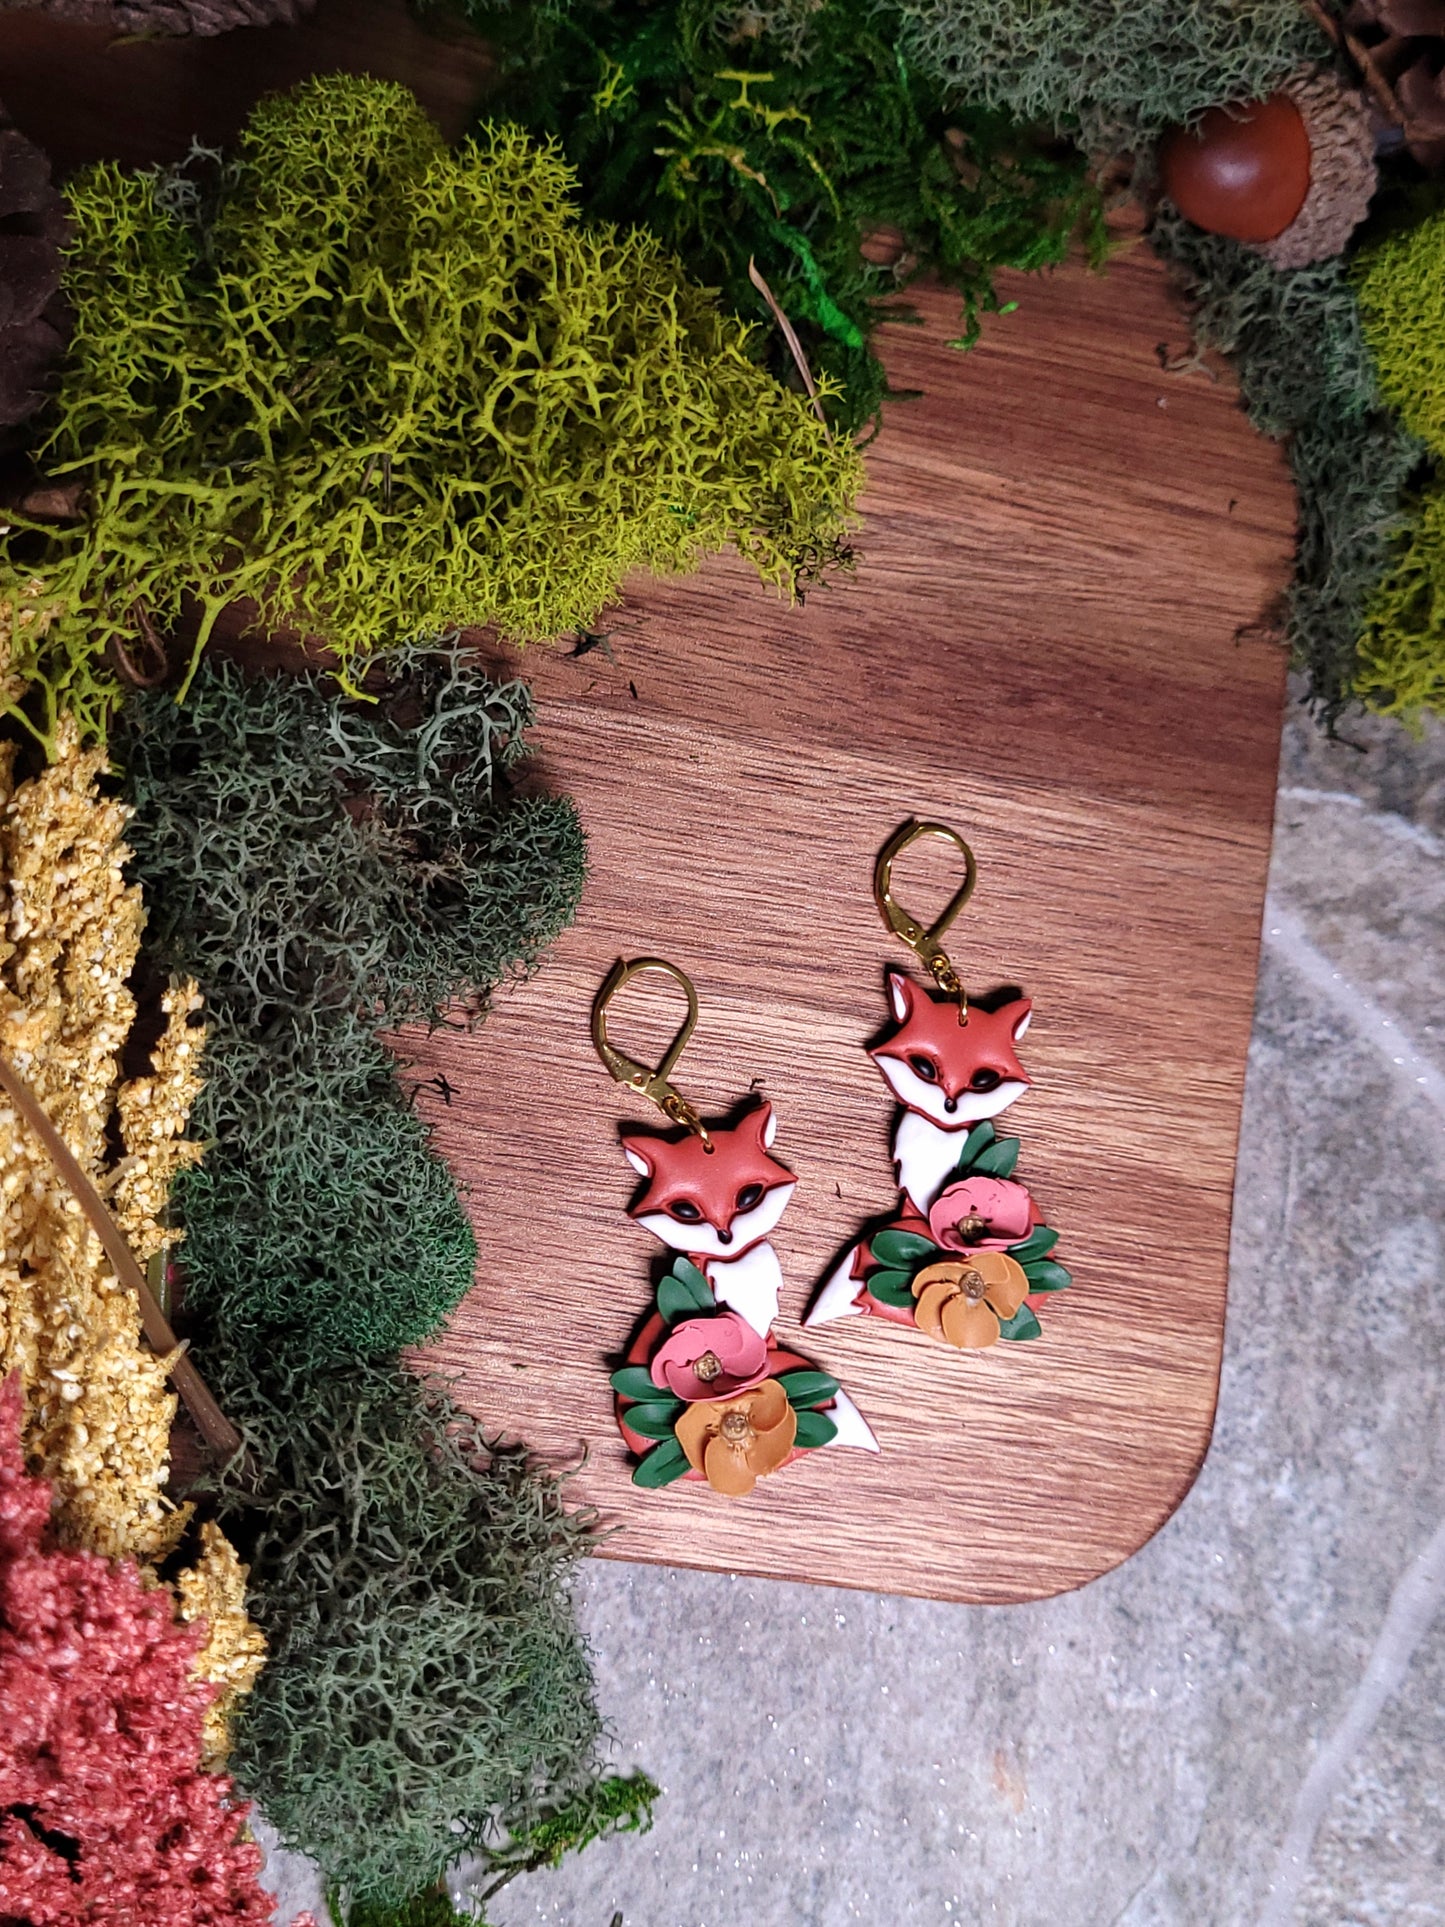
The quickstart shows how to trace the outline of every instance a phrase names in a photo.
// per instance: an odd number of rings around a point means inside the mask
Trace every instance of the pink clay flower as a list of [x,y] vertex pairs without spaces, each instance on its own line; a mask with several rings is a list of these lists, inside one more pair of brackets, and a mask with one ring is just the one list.
[[687,1402],[730,1398],[760,1383],[768,1374],[767,1342],[737,1312],[726,1310],[718,1314],[683,1320],[676,1325],[649,1362],[652,1381]]
[[1004,1249],[1025,1240],[1035,1219],[1032,1198],[1026,1188],[1017,1182],[979,1174],[945,1188],[928,1213],[929,1229],[936,1243],[946,1250]]

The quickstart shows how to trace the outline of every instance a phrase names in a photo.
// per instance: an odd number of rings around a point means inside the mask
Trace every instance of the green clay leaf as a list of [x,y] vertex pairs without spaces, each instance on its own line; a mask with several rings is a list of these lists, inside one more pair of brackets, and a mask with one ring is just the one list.
[[796,1407],[808,1407],[835,1396],[839,1389],[838,1381],[827,1373],[815,1370],[799,1370],[784,1375],[779,1381],[789,1400]]
[[647,1367],[640,1365],[629,1365],[611,1373],[610,1383],[614,1391],[622,1397],[644,1401],[653,1401],[665,1398],[666,1394],[655,1385]]
[[806,1450],[818,1448],[831,1442],[837,1436],[837,1427],[834,1421],[824,1413],[815,1411],[805,1411],[798,1414],[796,1441],[797,1448]]
[[893,1230],[878,1232],[869,1242],[872,1255],[882,1264],[892,1269],[905,1268],[938,1254],[938,1248],[932,1240],[915,1233]]
[[680,1412],[680,1401],[658,1401],[631,1405],[622,1411],[621,1420],[629,1429],[643,1437],[662,1440],[673,1437]]
[[691,1315],[715,1309],[715,1302],[705,1280],[702,1287],[707,1297],[700,1298],[696,1288],[674,1273],[667,1274],[661,1281],[657,1293],[657,1309],[669,1324]]
[[898,1270],[886,1270],[873,1273],[863,1281],[867,1292],[880,1303],[898,1308],[911,1307],[913,1303],[913,1296],[909,1274]]
[[670,1273],[695,1294],[696,1302],[700,1309],[710,1309],[715,1301],[705,1273],[684,1256],[680,1256],[675,1259]]
[[1042,1337],[1042,1327],[1032,1310],[1025,1303],[1011,1319],[1000,1323],[1000,1338],[1019,1342]]
[[1043,1225],[1038,1225],[1031,1231],[1026,1239],[1008,1249],[1008,1255],[1025,1266],[1044,1257],[1058,1243],[1059,1233]]
[[974,1167],[974,1162],[983,1151],[994,1143],[996,1135],[992,1121],[985,1120],[971,1128],[964,1141],[958,1166],[949,1182],[957,1181],[967,1176]]
[[1031,1291],[1058,1291],[1066,1288],[1072,1283],[1071,1272],[1053,1260],[1043,1259],[1025,1263],[1023,1267]]
[[689,1469],[689,1462],[681,1445],[673,1438],[658,1445],[643,1458],[632,1474],[632,1482],[639,1487],[654,1489],[670,1484],[683,1476]]
[[976,1173],[1006,1178],[1012,1175],[1018,1161],[1020,1142],[1018,1138],[1003,1138],[994,1140],[974,1161],[973,1169]]

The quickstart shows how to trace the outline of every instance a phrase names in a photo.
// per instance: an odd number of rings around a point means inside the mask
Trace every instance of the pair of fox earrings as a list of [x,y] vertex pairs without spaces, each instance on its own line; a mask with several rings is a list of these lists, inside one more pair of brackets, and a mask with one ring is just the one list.
[[[636,1462],[632,1480],[650,1489],[688,1478],[737,1496],[807,1452],[836,1445],[878,1451],[873,1431],[838,1380],[780,1344],[774,1332],[783,1278],[770,1238],[798,1184],[794,1173],[771,1154],[778,1123],[767,1100],[745,1109],[733,1125],[707,1124],[670,1081],[698,1019],[697,992],[682,970],[658,957],[615,964],[595,999],[593,1043],[612,1077],[656,1104],[674,1128],[661,1134],[622,1127],[622,1149],[644,1184],[628,1210],[674,1254],[621,1367],[611,1375],[619,1432]],[[1068,1286],[1070,1275],[1052,1255],[1057,1240],[1026,1188],[1013,1177],[1020,1142],[997,1134],[992,1121],[1030,1087],[1014,1048],[1028,1027],[1031,1003],[1019,997],[985,1008],[971,1002],[940,941],[972,895],[977,872],[972,850],[958,833],[941,824],[910,822],[895,834],[877,858],[873,889],[886,925],[914,951],[937,988],[921,988],[899,970],[886,973],[893,1024],[869,1052],[902,1109],[891,1144],[901,1195],[896,1213],[855,1240],[815,1295],[805,1327],[866,1312],[907,1326],[946,1346],[969,1350],[1041,1336],[1033,1298]],[[632,979],[654,971],[673,978],[687,997],[685,1020],[655,1070],[621,1053],[607,1039],[607,1008]],[[892,864],[916,839],[928,836],[948,840],[964,857],[964,882],[928,929],[901,908],[892,894]]]

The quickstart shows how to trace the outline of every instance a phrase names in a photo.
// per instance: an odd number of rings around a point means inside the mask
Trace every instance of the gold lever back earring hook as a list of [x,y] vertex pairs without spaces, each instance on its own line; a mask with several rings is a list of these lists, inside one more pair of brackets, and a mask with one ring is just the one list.
[[[961,1024],[967,1021],[967,1000],[965,988],[940,940],[965,907],[975,887],[977,872],[973,852],[960,833],[943,824],[913,820],[900,827],[880,852],[874,870],[874,894],[885,923],[916,954],[942,990],[958,998]],[[964,880],[932,925],[926,928],[897,902],[891,891],[892,864],[914,841],[926,836],[937,837],[954,845],[962,854],[965,865]]]
[[[618,958],[598,992],[592,1009],[591,1034],[597,1053],[613,1079],[655,1103],[671,1121],[692,1131],[710,1153],[713,1148],[711,1138],[696,1109],[682,1097],[671,1082],[672,1073],[697,1024],[699,1009],[695,987],[683,971],[663,958],[645,957],[629,961]],[[607,1007],[634,978],[651,971],[672,977],[682,987],[688,1004],[685,1017],[657,1066],[652,1068],[616,1049],[607,1039]]]

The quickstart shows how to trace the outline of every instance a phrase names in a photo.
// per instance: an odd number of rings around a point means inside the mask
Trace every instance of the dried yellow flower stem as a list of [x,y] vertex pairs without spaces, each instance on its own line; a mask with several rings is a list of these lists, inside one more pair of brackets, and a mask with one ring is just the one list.
[[[75,725],[62,717],[55,734],[56,758],[30,780],[17,782],[15,745],[0,745],[0,1051],[14,1065],[111,1208],[137,1258],[144,1264],[179,1239],[166,1222],[167,1195],[176,1170],[201,1154],[183,1133],[197,1091],[202,1032],[191,1022],[201,1003],[194,983],[174,984],[162,1001],[167,1021],[147,1075],[123,1081],[119,1057],[137,1014],[128,986],[144,921],[139,889],[125,882],[124,807],[98,793],[104,754],[81,749]],[[151,1566],[175,1549],[191,1514],[165,1496],[175,1398],[167,1383],[167,1362],[142,1343],[139,1301],[120,1280],[49,1155],[7,1098],[0,1096],[0,1375],[19,1371],[25,1396],[25,1446],[31,1466],[53,1485],[56,1535],[64,1543]],[[244,1573],[218,1529],[207,1526],[199,1566],[179,1581],[188,1617],[217,1614],[197,1670],[221,1683],[212,1739],[219,1751],[227,1711],[254,1676],[262,1646],[242,1607]]]
[[224,1758],[229,1746],[229,1722],[241,1697],[250,1689],[265,1662],[266,1648],[264,1637],[244,1609],[247,1570],[218,1526],[208,1520],[200,1528],[202,1548],[198,1561],[177,1582],[180,1615],[185,1621],[206,1620],[207,1637],[197,1656],[197,1674],[217,1685],[218,1693],[204,1717],[203,1762],[212,1766]]

